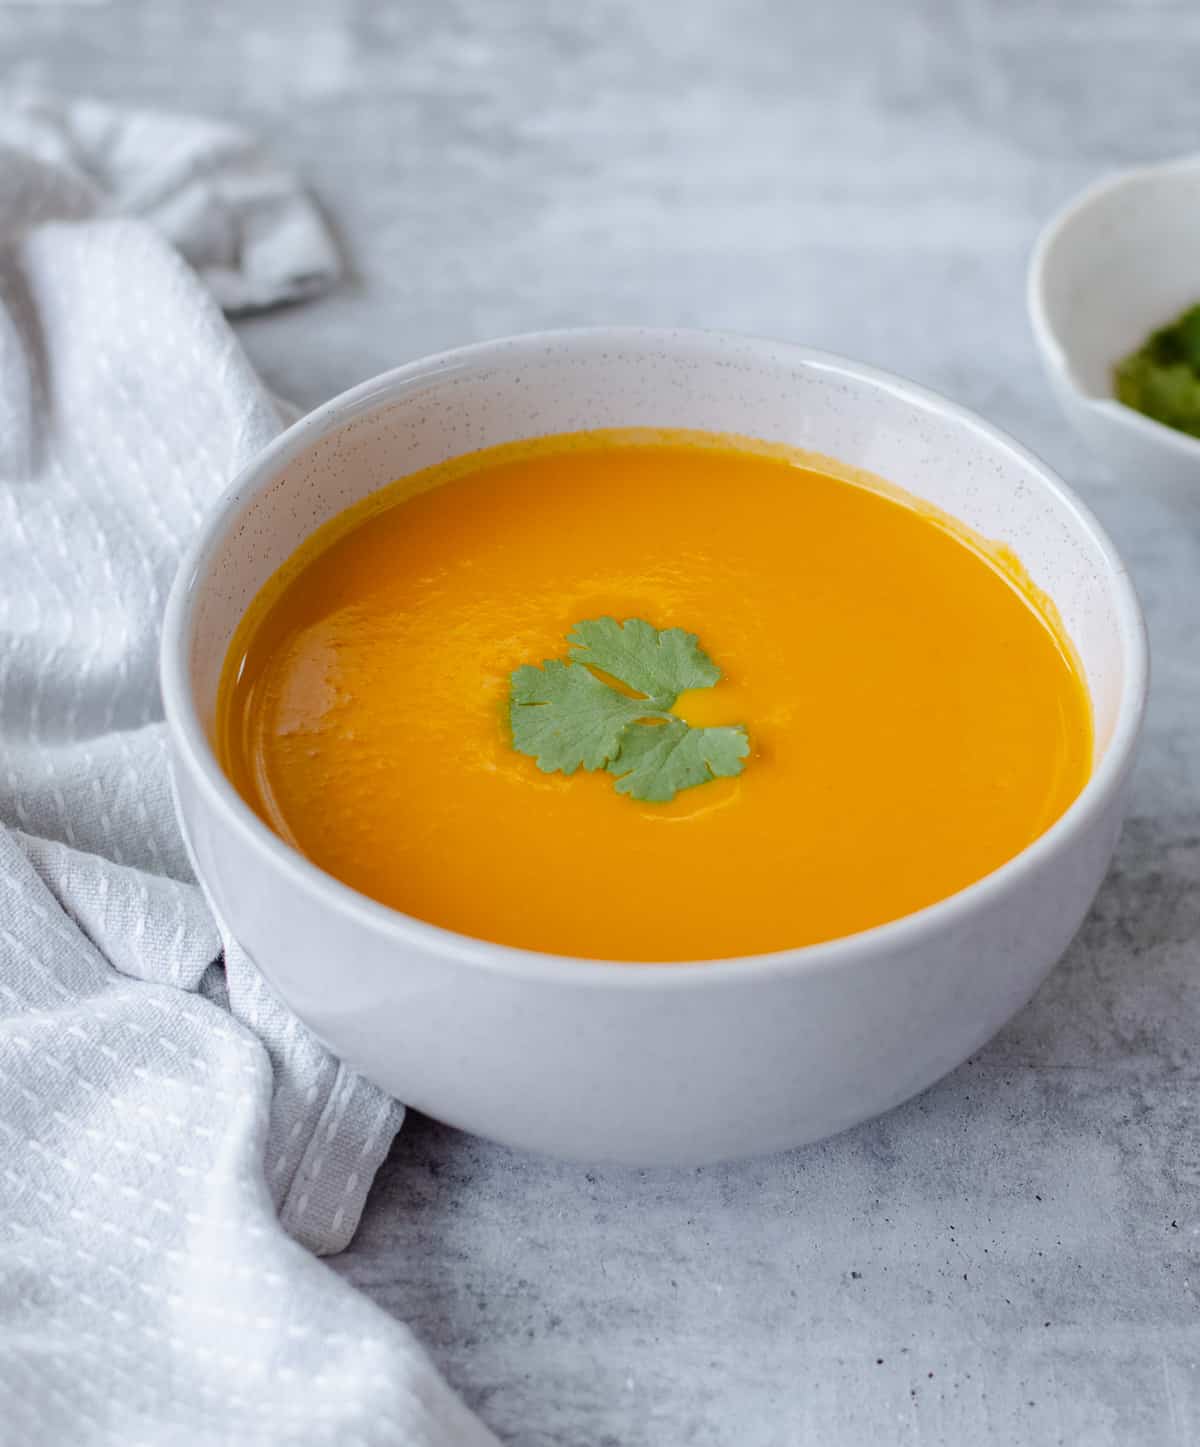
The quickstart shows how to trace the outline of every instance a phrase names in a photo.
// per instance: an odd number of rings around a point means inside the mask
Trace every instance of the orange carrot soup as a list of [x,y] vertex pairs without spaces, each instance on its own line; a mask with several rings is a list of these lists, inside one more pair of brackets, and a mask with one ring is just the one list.
[[1078,795],[1091,770],[1091,711],[1081,672],[1051,604],[1029,583],[1013,558],[889,485],[770,444],[704,434],[639,431],[554,436],[477,453],[392,484],[322,527],[261,590],[230,646],[218,702],[217,749],[232,782],[263,821],[320,867],[364,894],[439,926],[500,943],[566,955],[626,961],[703,961],[825,941],[895,919],[953,894],[1003,864],[1047,829]]

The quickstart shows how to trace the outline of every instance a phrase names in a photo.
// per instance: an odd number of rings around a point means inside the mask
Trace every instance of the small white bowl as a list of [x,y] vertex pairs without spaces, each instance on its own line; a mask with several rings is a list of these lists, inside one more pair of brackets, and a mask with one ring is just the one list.
[[[968,1057],[1029,998],[1077,930],[1106,870],[1117,837],[1146,695],[1147,655],[1142,616],[1125,568],[1090,512],[1032,455],[975,416],[914,385],[851,362],[792,346],[720,334],[626,329],[537,334],[467,348],[406,366],[357,387],[291,427],[236,480],[183,562],[164,620],[162,679],[179,813],[198,873],[220,917],[297,1015],[352,1065],[406,1102],[444,1121],[519,1147],[575,1158],[636,1164],[698,1163],[777,1150],[820,1138],[898,1104]],[[319,524],[394,478],[477,448],[537,435],[592,427],[694,427],[773,439],[835,457],[894,481],[1014,550],[1058,606],[1082,659],[1096,719],[1096,767],[1082,794],[1050,830],[1003,867],[958,894],[894,923],[827,943],[758,957],[693,964],[617,964],[541,955],[451,933],[373,902],[325,874],[268,830],[223,775],[210,742],[219,674],[233,630],[263,582]]]
[[1200,498],[1200,441],[1121,404],[1114,397],[1113,366],[1145,341],[1150,332],[1170,322],[1200,298],[1200,155],[1123,172],[1093,185],[1050,220],[1035,245],[1028,272],[1027,299],[1033,332],[1052,385],[1071,424],[1118,477],[1193,502]]

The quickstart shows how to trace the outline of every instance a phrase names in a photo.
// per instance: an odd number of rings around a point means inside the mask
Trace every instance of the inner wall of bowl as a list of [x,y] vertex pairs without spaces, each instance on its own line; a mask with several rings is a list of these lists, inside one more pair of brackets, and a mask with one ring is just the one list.
[[1093,702],[1098,759],[1110,739],[1123,682],[1120,633],[1106,558],[1068,504],[1053,495],[1033,469],[966,419],[944,413],[897,387],[843,370],[835,363],[778,354],[767,344],[691,337],[669,347],[662,340],[601,341],[584,335],[534,345],[520,340],[380,389],[347,411],[333,410],[329,429],[267,479],[253,480],[203,563],[196,587],[190,650],[191,679],[200,715],[211,730],[220,671],[233,630],[260,587],[314,529],[354,502],[398,477],[480,448],[535,436],[593,428],[648,426],[738,433],[811,450],[874,473],[945,510],[988,538],[1012,546],[1036,584],[1054,599],[1082,660]]
[[1092,397],[1113,396],[1112,370],[1115,363],[1142,344],[1151,329],[1167,324],[1198,299],[1196,252],[1200,249],[1200,171],[1172,166],[1133,177],[1104,191],[1067,218],[1044,257],[1042,293],[1046,316],[1078,386]]

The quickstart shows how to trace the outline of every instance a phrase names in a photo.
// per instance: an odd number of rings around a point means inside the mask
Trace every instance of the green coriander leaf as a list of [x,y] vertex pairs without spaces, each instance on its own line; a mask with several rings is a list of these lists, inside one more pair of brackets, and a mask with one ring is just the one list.
[[[658,630],[640,619],[618,621],[605,617],[579,623],[569,634],[570,658],[546,660],[540,668],[525,664],[512,672],[509,711],[514,748],[534,758],[543,772],[608,769],[616,778],[616,791],[644,802],[668,802],[682,789],[741,773],[751,746],[744,726],[693,728],[670,710],[684,690],[714,686],[722,672],[702,650],[695,635],[678,628]],[[632,698],[609,679],[640,695]]]
[[569,775],[580,767],[589,770],[601,769],[618,753],[621,735],[627,725],[647,716],[647,702],[630,698],[597,679],[586,667],[558,660],[547,660],[541,668],[523,664],[511,676],[510,717],[514,744],[518,751],[535,758],[543,772],[561,771]]
[[700,647],[696,636],[679,628],[658,630],[640,619],[631,619],[622,624],[610,616],[579,623],[568,635],[571,659],[601,670],[654,703],[658,709],[671,709],[679,694],[687,690],[714,686],[722,672]]
[[744,726],[694,728],[674,716],[667,723],[655,724],[636,722],[624,730],[619,754],[608,765],[609,772],[617,776],[616,791],[645,802],[669,802],[682,789],[696,786],[717,777],[734,777],[741,773],[751,745]]

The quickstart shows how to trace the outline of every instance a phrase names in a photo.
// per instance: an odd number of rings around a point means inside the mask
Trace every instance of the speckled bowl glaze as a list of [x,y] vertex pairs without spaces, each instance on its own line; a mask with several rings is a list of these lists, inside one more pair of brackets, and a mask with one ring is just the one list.
[[1096,183],[1065,206],[1045,227],[1031,255],[1027,287],[1030,321],[1048,377],[1068,420],[1116,475],[1138,489],[1151,489],[1174,502],[1200,507],[1200,441],[1121,404],[1114,396],[1113,365],[1141,345],[1152,330],[1167,324],[1200,298],[1200,157],[1195,155],[1119,173]]
[[[1144,704],[1148,661],[1141,613],[1124,567],[1093,517],[1037,459],[976,417],[911,384],[835,357],[773,342],[696,332],[604,329],[534,335],[483,344],[408,365],[354,389],[291,427],[234,483],[184,562],[166,612],[162,673],[180,820],[215,911],[301,1019],[338,1054],[394,1095],[444,1121],[516,1146],[578,1159],[636,1164],[700,1163],[778,1150],[821,1138],[898,1104],[965,1059],[1028,999],[1075,933],[1100,884],[1116,840]],[[610,964],[529,953],[450,933],[375,903],[325,875],[264,827],[223,776],[210,742],[220,668],[236,623],[263,582],[319,523],[395,477],[473,449],[547,432],[628,426],[695,428],[750,434],[829,455],[895,482],[1015,550],[1058,607],[1081,656],[1092,698],[1098,750],[1093,777],[1069,811],[1024,853],[973,886],[919,913],[852,937],[769,956],[682,965]]]

